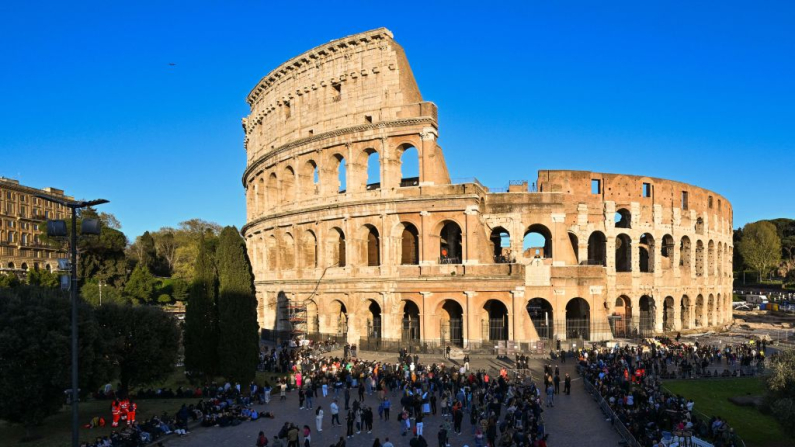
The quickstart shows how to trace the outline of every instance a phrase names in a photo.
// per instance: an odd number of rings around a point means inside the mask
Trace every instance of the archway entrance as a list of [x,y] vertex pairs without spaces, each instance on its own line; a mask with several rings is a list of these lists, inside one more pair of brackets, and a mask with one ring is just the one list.
[[420,340],[420,332],[419,309],[417,305],[412,301],[404,301],[402,324],[402,333],[401,340],[407,343],[415,342]]
[[540,339],[553,339],[553,310],[551,304],[546,300],[542,298],[534,298],[529,301],[526,309],[530,317],[532,323]]
[[566,339],[577,338],[586,340],[590,338],[590,306],[587,301],[582,298],[577,297],[570,300],[566,306]]
[[614,337],[623,338],[631,337],[630,336],[632,329],[632,310],[631,301],[628,297],[621,295],[616,300],[613,314],[609,319],[612,331]]
[[440,264],[461,264],[462,243],[462,232],[460,227],[454,222],[449,221],[443,226],[440,232]]
[[653,334],[655,325],[655,303],[652,297],[645,295],[641,297],[639,302],[640,312],[639,330],[641,336],[646,337]]
[[704,326],[704,299],[702,295],[698,295],[696,299],[695,308],[695,327],[700,327]]
[[672,331],[674,327],[674,320],[675,322],[674,313],[674,297],[669,296],[664,299],[663,324],[663,331]]
[[374,300],[370,300],[370,304],[368,308],[368,316],[366,325],[367,327],[367,334],[368,338],[373,339],[380,339],[382,335],[381,324],[381,308],[379,304]]
[[488,300],[483,307],[487,314],[487,318],[483,320],[482,337],[485,340],[508,340],[508,311],[506,305],[497,300]]
[[682,298],[680,311],[681,323],[681,329],[690,329],[690,308],[691,306],[689,297],[685,294]]
[[345,304],[340,301],[335,300],[331,303],[330,310],[330,315],[329,328],[337,337],[346,337],[348,330],[348,319],[347,310]]
[[440,311],[440,329],[441,341],[443,345],[463,346],[463,310],[460,304],[453,300],[448,299],[442,303]]

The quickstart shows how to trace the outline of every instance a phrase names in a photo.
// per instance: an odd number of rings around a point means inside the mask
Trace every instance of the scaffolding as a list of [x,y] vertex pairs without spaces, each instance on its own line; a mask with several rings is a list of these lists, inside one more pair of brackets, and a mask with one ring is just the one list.
[[307,306],[306,301],[295,301],[289,300],[281,304],[283,305],[282,314],[286,316],[282,319],[288,322],[291,338],[299,337],[302,338],[306,335],[308,331],[307,322],[308,318],[307,313]]

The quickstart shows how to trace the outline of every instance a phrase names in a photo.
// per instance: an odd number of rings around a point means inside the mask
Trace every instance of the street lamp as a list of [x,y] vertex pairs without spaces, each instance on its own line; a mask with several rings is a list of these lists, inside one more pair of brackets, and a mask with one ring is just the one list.
[[[71,274],[70,289],[72,305],[71,336],[72,385],[71,390],[72,418],[72,447],[78,447],[79,443],[78,382],[78,304],[77,259],[77,210],[110,202],[104,199],[99,199],[91,201],[69,201],[56,198],[50,196],[37,194],[36,197],[51,202],[59,204],[71,210],[71,230],[70,234]],[[47,221],[47,228],[48,236],[59,237],[67,236],[65,221],[61,220]],[[99,235],[100,231],[100,226],[98,221],[94,219],[84,219],[81,228],[81,233]]]

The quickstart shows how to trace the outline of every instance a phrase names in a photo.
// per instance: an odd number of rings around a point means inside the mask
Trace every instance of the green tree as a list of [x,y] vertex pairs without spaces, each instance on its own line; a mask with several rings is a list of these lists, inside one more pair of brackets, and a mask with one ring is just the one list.
[[258,327],[253,279],[244,241],[235,227],[225,227],[220,233],[218,249],[216,255],[219,283],[218,307],[219,321],[219,355],[221,374],[230,380],[241,383],[247,383],[254,379],[259,356]]
[[21,282],[20,281],[17,276],[12,273],[6,274],[0,273],[0,289],[7,288],[11,288],[19,286]]
[[172,268],[173,275],[191,282],[194,277],[194,270],[198,254],[199,242],[202,238],[208,241],[215,241],[221,229],[220,225],[199,219],[192,219],[179,223],[179,229],[174,232],[176,247],[174,251],[173,270]]
[[103,282],[101,288],[100,287],[98,282],[92,282],[85,283],[80,289],[80,294],[83,300],[88,304],[94,307],[109,304],[125,304],[129,302],[123,295],[122,291],[113,286]]
[[124,295],[134,303],[148,303],[152,301],[155,287],[155,279],[147,268],[142,262],[136,266],[131,275],[124,288]]
[[191,284],[189,297],[186,307],[184,334],[185,368],[188,373],[195,377],[211,377],[217,374],[219,370],[218,349],[218,333],[217,292],[218,283],[217,274],[213,258],[214,240],[201,237],[198,242],[198,246],[194,278]]
[[179,278],[172,279],[172,290],[171,297],[176,301],[184,302],[188,299],[189,287],[187,282]]
[[58,288],[60,285],[60,279],[59,275],[50,272],[45,270],[32,270],[28,271],[27,278],[30,285],[43,287],[48,288]]
[[109,357],[116,370],[120,383],[120,392],[125,395],[131,388],[151,384],[165,379],[174,371],[179,347],[180,335],[175,319],[167,313],[156,307],[143,306],[135,307],[104,304],[95,310],[98,320],[101,324],[101,334],[110,346]]
[[759,272],[761,278],[772,269],[778,266],[781,260],[781,242],[777,233],[776,228],[773,224],[767,221],[761,221],[748,224],[743,228],[742,238],[738,248],[741,253],[746,264],[750,267]]
[[156,271],[158,261],[154,238],[147,230],[141,236],[137,237],[134,243],[130,247],[129,256],[139,263],[147,267],[151,273],[151,271]]
[[[71,343],[70,302],[60,290],[29,286],[21,286],[14,289],[0,289],[0,358],[2,362],[0,369],[0,419],[24,425],[28,436],[32,427],[40,423],[43,419],[56,413],[64,403],[64,390],[70,388]],[[109,370],[103,341],[98,335],[97,323],[89,307],[81,306],[79,310],[79,386],[84,394],[95,389],[106,379]]]
[[770,373],[767,378],[768,400],[773,414],[781,423],[783,428],[793,435],[795,435],[795,350],[787,350],[779,353],[778,357],[772,363]]

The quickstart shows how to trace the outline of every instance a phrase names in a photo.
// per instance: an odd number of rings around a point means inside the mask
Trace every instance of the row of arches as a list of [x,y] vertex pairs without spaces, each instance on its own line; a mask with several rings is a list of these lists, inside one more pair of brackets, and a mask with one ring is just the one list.
[[[631,229],[632,227],[632,213],[627,208],[620,208],[615,212],[614,219],[614,228]],[[692,228],[696,235],[703,235],[705,232],[705,223],[703,217],[698,217],[693,224]]]
[[[8,262],[6,265],[7,269],[12,270],[16,270],[17,268],[15,262]],[[19,267],[20,270],[26,271],[30,268],[27,262],[22,262]],[[40,264],[34,261],[32,269],[37,271],[41,268]],[[52,268],[50,264],[45,263],[43,268],[47,271],[51,271]]]
[[[295,162],[261,175],[257,180],[250,183],[248,187],[248,209],[258,216],[280,206],[322,195],[329,195],[348,192],[349,187],[360,192],[381,189],[382,183],[383,163],[379,151],[374,148],[365,148],[354,156],[349,164],[345,154],[339,151],[333,152],[321,163],[312,158],[299,162]],[[404,144],[397,147],[397,167],[399,183],[390,187],[418,186],[419,181],[419,155],[417,150],[412,144]]]

